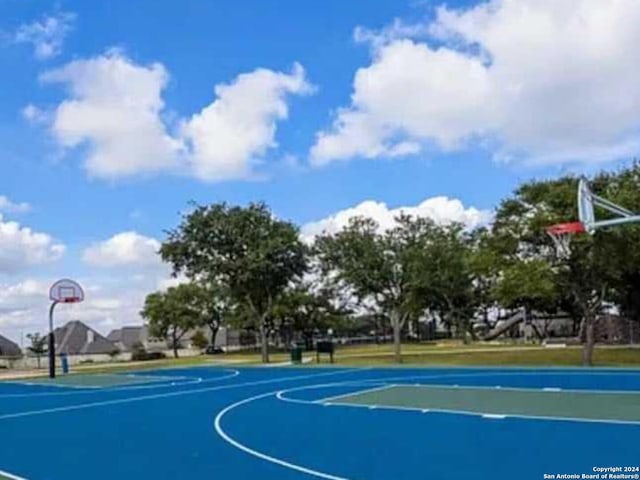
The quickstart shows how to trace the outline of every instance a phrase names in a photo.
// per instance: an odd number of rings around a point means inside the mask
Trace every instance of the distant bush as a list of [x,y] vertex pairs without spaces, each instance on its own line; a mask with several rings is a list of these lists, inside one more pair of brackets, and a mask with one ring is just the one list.
[[166,358],[166,355],[162,352],[148,352],[144,350],[140,350],[132,352],[132,361],[141,361],[158,360]]
[[191,342],[194,347],[201,350],[206,348],[207,347],[209,342],[205,335],[201,330],[197,330],[191,338]]

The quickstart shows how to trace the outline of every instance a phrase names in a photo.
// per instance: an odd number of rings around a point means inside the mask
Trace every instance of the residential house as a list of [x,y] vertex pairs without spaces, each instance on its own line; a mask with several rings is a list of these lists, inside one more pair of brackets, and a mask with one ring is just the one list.
[[19,356],[22,354],[20,347],[18,345],[7,338],[1,335],[0,336],[0,356],[10,357]]
[[[133,347],[136,343],[140,343],[148,351],[164,351],[172,348],[170,337],[166,339],[157,338],[150,336],[147,324],[138,326],[127,326],[113,330],[107,335],[107,339],[114,343],[122,352],[131,352]],[[215,346],[224,348],[230,346],[238,346],[238,330],[230,330],[222,326],[218,331],[216,337]],[[197,331],[201,331],[210,342],[212,334],[211,330],[207,327],[201,327],[201,328],[189,330],[182,336],[179,342],[179,349],[197,350],[192,340]]]
[[167,345],[165,339],[158,339],[149,335],[148,325],[141,325],[139,326],[127,326],[113,330],[107,335],[107,339],[113,342],[122,352],[131,352],[135,344],[140,344],[148,351],[161,351],[166,349]]
[[108,355],[118,350],[116,344],[109,340],[93,329],[82,322],[75,320],[69,322],[63,326],[55,329],[54,331],[57,353],[64,353],[68,355]]

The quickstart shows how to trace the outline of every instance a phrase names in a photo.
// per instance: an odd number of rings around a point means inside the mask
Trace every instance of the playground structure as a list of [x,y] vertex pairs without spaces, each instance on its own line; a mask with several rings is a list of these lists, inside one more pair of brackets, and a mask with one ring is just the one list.
[[[555,315],[544,315],[537,312],[526,313],[523,308],[506,318],[496,321],[490,329],[485,327],[484,333],[478,332],[481,339],[485,341],[495,340],[502,336],[511,334],[526,341],[535,341],[550,342],[560,339],[575,339],[573,319],[565,313],[559,313]],[[599,316],[599,320],[596,330],[596,337],[600,343],[615,344],[640,343],[640,325],[621,316],[612,314],[603,314]]]

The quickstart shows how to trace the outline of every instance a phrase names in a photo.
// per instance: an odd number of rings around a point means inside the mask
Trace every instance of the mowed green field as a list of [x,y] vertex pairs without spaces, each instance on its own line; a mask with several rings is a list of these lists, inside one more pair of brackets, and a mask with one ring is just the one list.
[[[468,365],[559,366],[580,366],[582,362],[582,346],[569,346],[562,348],[549,348],[537,345],[485,344],[481,343],[465,344],[454,342],[443,342],[436,344],[406,344],[402,346],[403,364],[467,366]],[[343,366],[351,365],[362,366],[391,365],[395,364],[392,344],[387,344],[376,345],[336,346],[335,364]],[[231,353],[221,355],[193,357],[181,359],[170,359],[137,365],[135,369],[183,366],[206,365],[233,366],[261,364],[259,353]],[[595,353],[595,366],[640,366],[640,348],[625,346],[597,346]],[[272,363],[283,363],[289,360],[288,353],[276,353],[269,356]],[[315,365],[316,357],[315,352],[305,352],[303,356]],[[321,365],[327,365],[329,360],[327,355],[321,355]],[[117,369],[131,369],[125,363],[113,366]],[[96,370],[106,368],[95,365],[89,369]]]
[[[441,365],[451,365],[455,366],[474,365],[555,366],[580,366],[582,362],[582,346],[570,346],[562,348],[550,348],[534,345],[530,346],[471,344],[467,345],[445,344],[430,346],[421,346],[417,344],[403,345],[403,363],[410,364]],[[390,365],[395,363],[391,345],[378,345],[374,346],[352,347],[339,349],[336,355],[336,363],[350,365]],[[594,360],[596,366],[640,366],[640,348],[634,347],[600,346],[596,348]]]
[[[536,345],[491,344],[475,343],[466,345],[452,341],[435,344],[405,344],[402,348],[402,365],[463,366],[582,366],[582,346],[569,346],[562,348],[548,348]],[[202,366],[213,366],[233,368],[239,366],[261,365],[260,353],[239,352],[226,354],[191,357],[143,362],[123,362],[108,364],[97,364],[72,367],[72,373],[94,373],[136,371],[148,369]],[[334,361],[336,366],[388,366],[399,365],[395,362],[391,343],[378,345],[337,346]],[[595,351],[595,366],[606,367],[640,367],[640,347],[618,346],[598,346]],[[285,364],[289,359],[289,353],[272,353],[269,360],[273,364]],[[304,352],[305,364],[312,366],[316,364],[316,352]],[[322,355],[320,365],[325,366],[329,365],[328,355]],[[43,369],[42,376],[47,375]]]

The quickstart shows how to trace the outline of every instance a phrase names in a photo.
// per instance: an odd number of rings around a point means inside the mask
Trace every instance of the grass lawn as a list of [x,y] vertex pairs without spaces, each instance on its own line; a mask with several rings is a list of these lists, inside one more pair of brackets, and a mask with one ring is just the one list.
[[[402,348],[403,358],[403,365],[466,366],[580,366],[582,362],[582,346],[570,346],[563,348],[547,348],[537,345],[479,343],[465,344],[455,341],[447,341],[431,344],[404,344]],[[169,358],[155,361],[135,362],[122,362],[107,364],[88,364],[72,367],[72,373],[112,373],[150,369],[207,366],[227,367],[247,366],[261,364],[260,353],[235,352],[226,354],[179,358]],[[392,343],[379,345],[336,346],[335,366],[395,366]],[[595,366],[640,367],[640,347],[598,346],[594,354]],[[276,364],[289,361],[289,353],[271,353],[270,358],[271,363]],[[304,356],[315,364],[315,352],[305,352]],[[320,366],[329,366],[327,356],[322,354]],[[43,369],[40,376],[46,376],[47,372]]]
[[[533,345],[498,345],[476,344],[460,345],[450,344],[443,346],[421,346],[413,344],[403,346],[403,363],[410,364],[453,365],[457,366],[470,365],[480,365],[571,366],[578,366],[582,364],[582,346],[574,346],[563,348],[549,348]],[[353,348],[347,347],[338,350],[335,357],[336,363],[342,365],[390,365],[395,364],[392,351],[392,346],[388,344],[383,346],[370,346]],[[594,359],[596,366],[640,366],[640,348],[600,346],[596,348]]]

